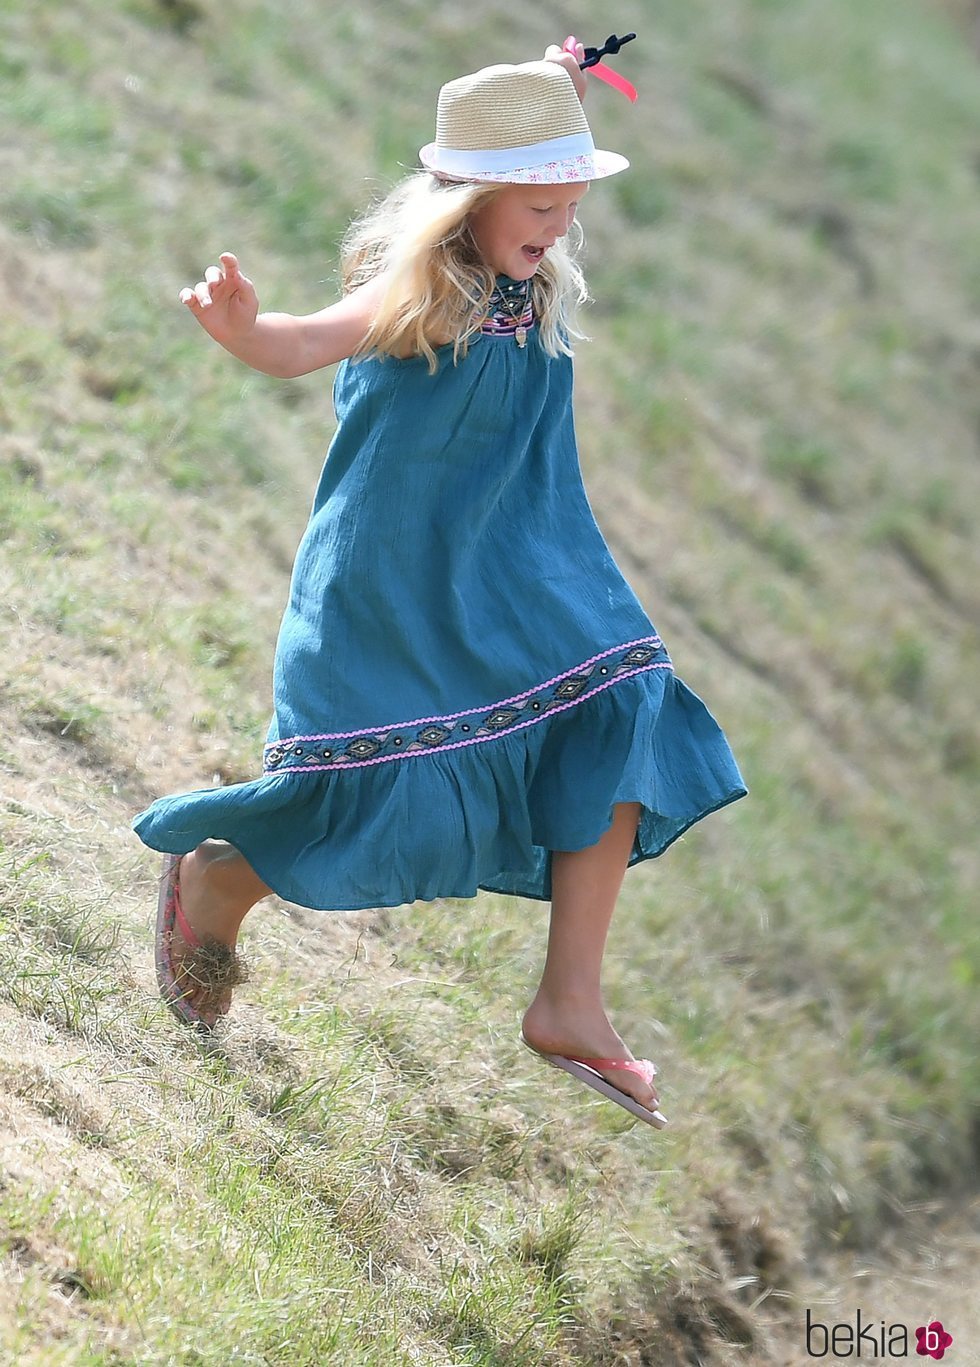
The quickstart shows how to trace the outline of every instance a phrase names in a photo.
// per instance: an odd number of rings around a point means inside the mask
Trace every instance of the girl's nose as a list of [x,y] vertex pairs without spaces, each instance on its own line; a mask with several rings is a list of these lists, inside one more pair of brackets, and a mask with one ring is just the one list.
[[549,225],[557,238],[566,235],[575,216],[576,211],[574,207],[571,207],[566,210],[558,210],[552,219],[549,220]]

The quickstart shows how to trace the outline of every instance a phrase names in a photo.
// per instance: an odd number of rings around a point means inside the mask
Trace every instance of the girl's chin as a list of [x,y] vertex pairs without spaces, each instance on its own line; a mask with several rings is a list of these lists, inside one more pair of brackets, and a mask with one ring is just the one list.
[[505,274],[517,279],[521,278],[522,273],[518,268],[523,264],[524,268],[532,274],[544,258],[544,254],[538,259],[527,256],[523,249],[518,249],[509,265],[510,269],[504,269],[500,267],[495,267],[495,274]]

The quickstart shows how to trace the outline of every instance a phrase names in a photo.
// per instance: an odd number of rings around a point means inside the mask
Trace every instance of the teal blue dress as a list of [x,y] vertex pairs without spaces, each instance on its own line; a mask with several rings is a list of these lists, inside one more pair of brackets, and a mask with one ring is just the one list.
[[546,354],[529,300],[522,317],[527,344],[516,342],[513,300],[520,314],[523,283],[500,274],[487,316],[456,366],[452,342],[436,349],[439,371],[430,376],[425,357],[342,360],[333,380],[336,427],[296,559],[274,659],[272,716],[260,775],[248,782],[162,797],[133,820],[139,838],[154,850],[183,854],[210,836],[232,843],[271,889],[288,901],[318,910],[351,910],[475,896],[479,889],[543,900],[551,898],[552,851],[590,847],[610,827],[615,803],[640,802],[642,810],[628,866],[659,855],[694,822],[748,793],[725,735],[700,698],[676,676],[666,646],[617,566],[597,525],[583,486],[574,431],[572,358]]

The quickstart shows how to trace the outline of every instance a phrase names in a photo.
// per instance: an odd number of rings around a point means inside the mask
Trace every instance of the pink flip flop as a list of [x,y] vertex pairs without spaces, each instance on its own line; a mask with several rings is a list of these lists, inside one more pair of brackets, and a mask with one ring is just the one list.
[[162,998],[174,1014],[183,1022],[205,1032],[210,1032],[214,1027],[184,999],[182,990],[177,985],[170,954],[172,934],[175,918],[188,945],[192,948],[201,948],[201,942],[191,929],[180,904],[179,877],[180,855],[165,854],[159,892],[155,944],[155,956],[157,979]]
[[596,1068],[614,1068],[635,1073],[650,1085],[657,1070],[652,1061],[646,1059],[636,1060],[589,1058],[551,1054],[535,1049],[521,1032],[520,1040],[532,1052],[552,1065],[569,1073],[640,1118],[659,1129],[665,1128],[669,1120],[658,1110],[649,1110],[629,1095],[611,1084],[597,1072]]

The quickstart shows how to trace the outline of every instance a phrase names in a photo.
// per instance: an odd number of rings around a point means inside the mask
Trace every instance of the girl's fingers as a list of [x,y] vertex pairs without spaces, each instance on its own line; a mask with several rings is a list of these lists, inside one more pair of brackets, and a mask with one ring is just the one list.
[[243,285],[250,286],[251,282],[241,275],[237,257],[231,253],[225,252],[220,254],[221,268],[212,264],[206,268],[203,279],[192,288],[186,286],[179,291],[180,302],[191,307],[206,308],[214,302],[212,291],[216,289],[219,299],[224,297],[223,286],[228,285],[230,294]]

